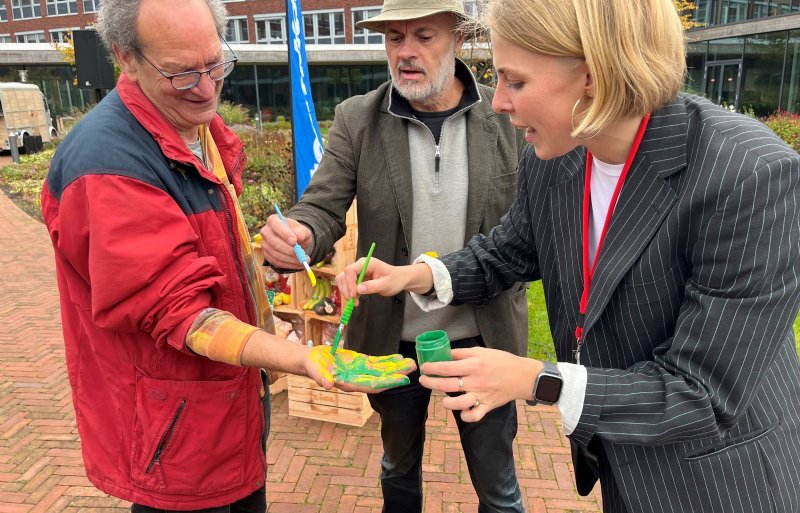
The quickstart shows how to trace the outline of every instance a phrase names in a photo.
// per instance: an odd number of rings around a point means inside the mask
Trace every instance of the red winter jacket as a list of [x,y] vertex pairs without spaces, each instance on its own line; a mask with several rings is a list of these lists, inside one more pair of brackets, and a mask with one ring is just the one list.
[[[218,363],[192,354],[185,346],[186,333],[199,312],[210,306],[231,312],[244,322],[255,323],[254,306],[247,291],[233,205],[234,198],[188,149],[174,129],[144,95],[138,85],[123,76],[115,89],[72,130],[56,151],[42,194],[42,210],[55,250],[68,372],[87,476],[97,488],[120,498],[161,509],[190,510],[220,506],[243,498],[265,484],[266,464],[262,439],[267,421],[260,397],[262,382],[259,371]],[[240,192],[244,156],[242,142],[216,118],[209,126],[232,182]]]

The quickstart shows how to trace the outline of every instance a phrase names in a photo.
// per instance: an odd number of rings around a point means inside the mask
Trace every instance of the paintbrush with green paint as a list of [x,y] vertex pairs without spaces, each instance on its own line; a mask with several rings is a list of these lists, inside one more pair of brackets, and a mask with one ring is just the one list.
[[[332,345],[331,354],[335,354],[339,344],[344,328],[348,322],[353,310],[355,306],[355,297],[351,297],[348,301],[344,309],[340,318],[340,322]],[[370,247],[357,280],[357,285],[361,283],[365,275],[367,268],[375,247],[375,242],[373,242]]]

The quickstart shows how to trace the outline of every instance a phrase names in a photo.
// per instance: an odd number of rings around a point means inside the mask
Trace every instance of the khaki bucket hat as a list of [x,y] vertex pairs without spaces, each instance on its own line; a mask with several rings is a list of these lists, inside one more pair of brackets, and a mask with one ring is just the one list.
[[385,21],[404,21],[417,19],[445,12],[455,13],[462,20],[469,19],[465,12],[462,0],[385,0],[379,15],[357,23],[358,27],[377,32],[385,33]]

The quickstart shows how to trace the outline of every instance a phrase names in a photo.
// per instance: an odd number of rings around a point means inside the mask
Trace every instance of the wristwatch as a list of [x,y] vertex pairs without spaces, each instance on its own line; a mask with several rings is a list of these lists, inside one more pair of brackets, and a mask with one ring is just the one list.
[[537,377],[533,387],[533,399],[525,401],[529,405],[544,404],[551,405],[557,402],[560,396],[563,384],[563,380],[556,364],[548,362],[543,362],[544,367]]

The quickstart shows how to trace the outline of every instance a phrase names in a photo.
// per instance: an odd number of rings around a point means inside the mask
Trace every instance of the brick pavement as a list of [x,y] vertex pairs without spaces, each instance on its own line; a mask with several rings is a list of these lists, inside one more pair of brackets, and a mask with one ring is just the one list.
[[[110,497],[92,487],[84,475],[65,367],[52,251],[44,225],[26,215],[0,191],[0,381],[0,513],[92,513],[128,511],[128,503]],[[268,452],[270,513],[379,513],[382,502],[378,481],[381,451],[377,416],[373,416],[362,429],[287,416],[286,392],[273,395],[273,418]],[[530,408],[521,403],[517,406],[520,420],[516,451],[518,473],[530,513],[600,512],[599,490],[585,499],[578,496],[574,490],[569,448],[561,433],[556,409],[543,407]],[[426,513],[476,512],[477,505],[460,448],[455,423],[436,396],[431,406],[424,465]]]

